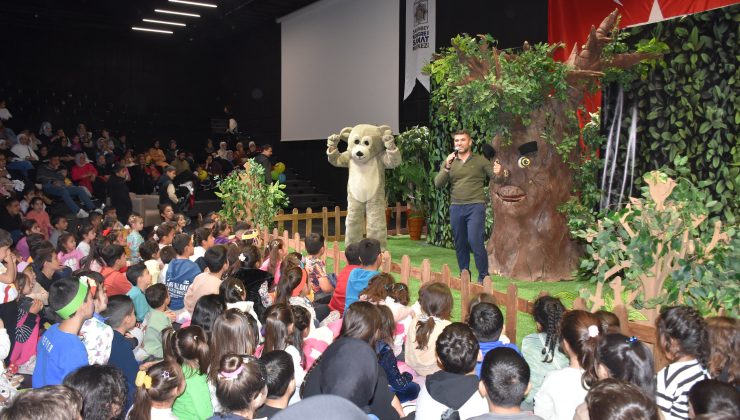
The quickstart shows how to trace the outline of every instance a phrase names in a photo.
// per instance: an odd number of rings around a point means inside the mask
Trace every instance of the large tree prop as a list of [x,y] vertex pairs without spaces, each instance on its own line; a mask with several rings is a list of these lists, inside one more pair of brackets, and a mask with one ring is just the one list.
[[453,38],[453,46],[434,60],[427,69],[439,88],[432,93],[433,111],[450,131],[462,127],[472,129],[478,139],[493,139],[491,159],[497,159],[504,168],[505,178],[502,183],[491,183],[490,192],[495,223],[488,245],[490,265],[493,273],[525,280],[559,280],[571,277],[582,251],[578,244],[571,239],[565,215],[558,211],[558,207],[568,202],[580,185],[574,182],[574,172],[584,165],[584,158],[578,151],[579,128],[576,113],[585,92],[603,76],[606,67],[629,67],[650,56],[636,53],[615,54],[607,48],[617,27],[618,15],[616,11],[603,20],[599,28],[593,28],[583,49],[575,45],[566,64],[557,62],[551,56],[560,46],[540,45],[531,48],[526,42],[519,53],[498,51],[491,36],[480,36],[478,40],[465,36]]

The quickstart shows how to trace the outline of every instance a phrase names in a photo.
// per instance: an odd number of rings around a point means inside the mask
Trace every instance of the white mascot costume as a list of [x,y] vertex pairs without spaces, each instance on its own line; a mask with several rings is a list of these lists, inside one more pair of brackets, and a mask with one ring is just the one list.
[[[329,162],[336,167],[349,167],[349,173],[347,189],[348,212],[346,220],[345,244],[358,243],[363,238],[364,224],[367,221],[367,237],[379,240],[382,248],[386,249],[387,230],[385,212],[387,206],[385,194],[385,170],[397,167],[403,161],[400,152],[396,146],[390,127],[385,125],[379,126],[361,124],[354,127],[345,127],[341,132],[330,136],[327,143],[327,154]],[[348,145],[346,152],[340,153],[337,148],[340,140],[346,141]]]

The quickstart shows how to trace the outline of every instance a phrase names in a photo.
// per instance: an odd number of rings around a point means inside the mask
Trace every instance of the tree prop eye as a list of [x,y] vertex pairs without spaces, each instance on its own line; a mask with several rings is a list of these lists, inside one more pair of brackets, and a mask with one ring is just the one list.
[[531,164],[531,159],[525,156],[523,156],[519,158],[518,162],[518,166],[522,168],[526,168],[530,166]]

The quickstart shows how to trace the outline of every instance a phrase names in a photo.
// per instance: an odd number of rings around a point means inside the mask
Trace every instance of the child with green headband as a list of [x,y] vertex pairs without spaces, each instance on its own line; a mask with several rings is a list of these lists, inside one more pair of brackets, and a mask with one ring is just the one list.
[[39,388],[44,386],[61,384],[66,375],[80,367],[88,364],[87,352],[78,335],[83,322],[93,316],[94,309],[92,295],[87,277],[80,278],[62,278],[52,283],[49,292],[49,306],[63,321],[53,325],[42,335],[37,347],[37,360],[32,379],[33,388]]

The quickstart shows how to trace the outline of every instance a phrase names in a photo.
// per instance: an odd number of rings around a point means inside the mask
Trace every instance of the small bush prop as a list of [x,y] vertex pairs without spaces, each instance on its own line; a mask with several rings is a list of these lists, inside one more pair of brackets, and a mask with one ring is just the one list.
[[219,212],[220,217],[232,224],[245,221],[250,223],[255,227],[262,230],[270,230],[273,226],[273,220],[280,209],[288,206],[289,202],[287,195],[282,190],[286,187],[277,182],[270,184],[265,184],[264,169],[260,164],[255,164],[254,159],[249,159],[244,165],[244,170],[235,170],[218,183],[218,191],[214,194],[222,200],[223,204],[222,208]]
[[598,222],[597,228],[578,231],[577,235],[588,242],[587,251],[593,258],[583,258],[580,267],[585,276],[597,284],[596,293],[589,297],[593,311],[604,305],[603,285],[607,283],[612,290],[614,303],[639,310],[651,321],[655,321],[660,305],[680,303],[695,307],[706,315],[722,312],[737,317],[740,303],[740,259],[737,233],[735,227],[724,227],[719,220],[708,221],[707,216],[714,203],[703,189],[704,185],[696,186],[683,177],[676,181],[663,172],[654,171],[645,175],[642,198],[631,198],[628,206],[620,212],[613,213]]

